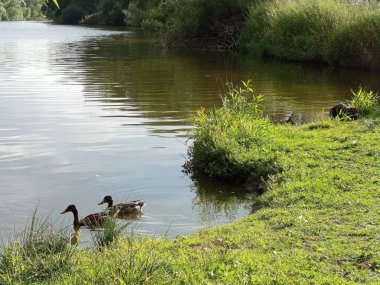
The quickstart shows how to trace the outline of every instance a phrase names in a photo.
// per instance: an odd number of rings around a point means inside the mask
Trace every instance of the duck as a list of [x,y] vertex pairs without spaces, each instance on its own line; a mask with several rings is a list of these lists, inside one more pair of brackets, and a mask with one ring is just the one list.
[[87,227],[91,229],[94,229],[102,226],[107,216],[105,213],[95,213],[87,215],[86,217],[80,220],[79,219],[78,215],[78,211],[75,205],[71,204],[60,214],[64,214],[68,212],[72,212],[74,217],[73,228],[74,226],[74,232],[78,232],[80,227]]
[[117,217],[118,218],[127,218],[140,215],[142,212],[142,208],[146,205],[146,201],[138,200],[130,201],[113,205],[113,201],[112,196],[108,195],[104,197],[102,201],[97,204],[99,205],[103,205],[101,204],[107,203],[107,209],[103,212],[108,215],[112,215]]

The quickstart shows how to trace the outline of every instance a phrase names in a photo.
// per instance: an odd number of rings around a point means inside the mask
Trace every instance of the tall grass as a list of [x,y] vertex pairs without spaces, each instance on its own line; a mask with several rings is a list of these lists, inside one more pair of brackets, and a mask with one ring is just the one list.
[[119,225],[116,218],[111,216],[107,216],[103,225],[103,228],[100,229],[91,234],[92,240],[94,245],[98,248],[102,248],[106,246],[108,246],[117,241],[125,231],[126,229],[130,224],[130,222],[122,223],[124,224]]
[[262,96],[254,94],[253,90],[249,82],[245,83],[243,81],[242,87],[229,86],[228,91],[222,99],[223,103],[223,108],[214,108],[210,110],[200,109],[197,114],[195,124],[197,125],[193,133],[194,143],[189,149],[189,160],[185,165],[185,169],[189,172],[195,175],[202,173],[217,178],[221,178],[235,182],[240,182],[245,180],[249,177],[259,179],[280,171],[281,167],[278,160],[278,154],[283,148],[281,142],[277,141],[276,131],[269,119],[262,117]]
[[356,91],[351,90],[353,96],[351,102],[351,103],[358,111],[360,115],[365,116],[370,114],[377,110],[379,107],[379,98],[377,94],[372,91],[367,91],[361,87]]
[[46,218],[41,218],[37,217],[37,210],[35,210],[32,215],[29,223],[21,233],[16,235],[11,241],[7,242],[3,239],[1,244],[2,252],[0,256],[0,284],[26,284],[36,282],[40,280],[54,278],[62,271],[69,269],[71,266],[72,258],[75,248],[69,245],[68,240],[69,240],[67,231],[62,229],[58,230],[54,228],[53,224]]
[[330,0],[285,0],[283,1],[268,1],[262,4],[251,7],[241,38],[241,45],[246,51],[263,56],[272,56],[282,59],[302,61],[323,62],[341,66],[349,66],[358,68],[375,69],[380,68],[380,3],[357,5],[350,1]]

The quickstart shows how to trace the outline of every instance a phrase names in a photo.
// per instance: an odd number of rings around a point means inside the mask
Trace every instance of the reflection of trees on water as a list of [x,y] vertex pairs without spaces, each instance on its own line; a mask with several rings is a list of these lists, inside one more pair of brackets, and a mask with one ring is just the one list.
[[325,112],[336,103],[350,98],[350,90],[360,84],[379,91],[378,74],[358,71],[337,71],[321,66],[271,61],[260,61],[220,52],[174,50],[166,50],[154,47],[153,42],[142,36],[131,34],[126,34],[74,43],[63,47],[62,54],[67,55],[57,59],[66,70],[65,75],[73,82],[78,82],[83,85],[85,98],[89,102],[94,102],[103,107],[105,113],[100,116],[114,116],[146,119],[140,123],[158,126],[183,126],[189,124],[189,119],[199,107],[210,107],[221,104],[219,94],[224,88],[225,80],[238,83],[242,80],[251,79],[254,90],[264,95],[266,113],[278,121],[286,121],[292,113],[297,120],[308,121]]
[[235,185],[227,185],[205,178],[199,178],[194,183],[192,190],[195,194],[193,201],[193,205],[199,208],[199,217],[202,222],[208,222],[210,223],[216,221],[218,217],[222,216],[229,220],[235,220],[239,211],[244,210],[248,212],[251,208],[252,201],[249,199],[249,195],[243,187],[239,187]]

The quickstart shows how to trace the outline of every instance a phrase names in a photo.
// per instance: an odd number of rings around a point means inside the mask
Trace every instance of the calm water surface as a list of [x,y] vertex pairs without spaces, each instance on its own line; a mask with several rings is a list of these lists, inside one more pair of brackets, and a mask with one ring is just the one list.
[[250,213],[250,196],[237,194],[241,189],[206,181],[193,181],[181,172],[186,158],[188,133],[192,126],[190,118],[199,107],[209,107],[220,104],[219,94],[224,90],[225,82],[251,79],[257,92],[265,95],[266,113],[276,120],[286,120],[291,114],[296,121],[307,121],[325,114],[329,107],[350,97],[350,89],[362,85],[379,92],[379,74],[349,71],[336,71],[323,67],[273,62],[259,62],[225,53],[181,50],[165,50],[155,47],[149,39],[134,33],[26,22],[8,23],[1,22],[0,27],[0,192],[2,203],[0,210],[0,232],[7,232],[15,226],[23,227],[35,207],[47,214],[59,223],[71,224],[72,217],[59,215],[69,203],[76,203],[81,216],[101,210],[97,203],[106,195],[112,195],[117,202],[126,199],[145,199],[148,204],[142,217],[135,222],[136,231],[154,235],[168,233],[170,237],[187,234],[203,227],[232,221]]

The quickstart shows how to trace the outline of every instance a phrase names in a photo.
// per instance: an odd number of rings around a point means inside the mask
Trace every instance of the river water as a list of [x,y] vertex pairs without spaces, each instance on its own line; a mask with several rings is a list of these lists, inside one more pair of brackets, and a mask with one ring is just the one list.
[[59,214],[69,204],[75,203],[81,216],[102,210],[97,204],[106,195],[112,195],[114,200],[143,199],[148,202],[143,215],[133,223],[135,232],[158,236],[167,233],[170,237],[189,234],[202,227],[234,221],[250,213],[251,196],[239,193],[242,189],[205,180],[194,181],[182,173],[182,166],[185,162],[192,116],[198,108],[220,105],[220,95],[227,81],[237,82],[250,79],[255,90],[264,95],[266,114],[278,121],[286,120],[291,116],[297,122],[309,121],[325,115],[333,104],[350,98],[350,90],[360,85],[379,91],[379,73],[334,70],[321,66],[255,60],[236,55],[210,51],[168,50],[156,47],[151,39],[134,32],[104,30],[82,27],[63,26],[34,22],[0,22],[0,231],[4,233],[23,227],[36,207],[41,215],[48,215],[56,223],[71,224],[72,218],[68,213],[64,216]]

